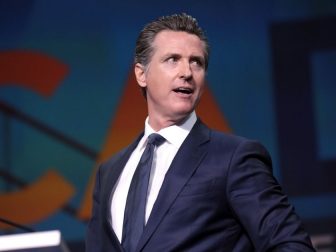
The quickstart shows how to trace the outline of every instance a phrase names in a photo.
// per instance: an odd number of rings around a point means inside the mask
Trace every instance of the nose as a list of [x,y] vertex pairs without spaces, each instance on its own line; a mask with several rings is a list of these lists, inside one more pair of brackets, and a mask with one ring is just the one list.
[[186,80],[190,80],[192,77],[192,72],[190,64],[188,61],[183,61],[182,63],[181,61],[180,72],[180,78],[182,78]]

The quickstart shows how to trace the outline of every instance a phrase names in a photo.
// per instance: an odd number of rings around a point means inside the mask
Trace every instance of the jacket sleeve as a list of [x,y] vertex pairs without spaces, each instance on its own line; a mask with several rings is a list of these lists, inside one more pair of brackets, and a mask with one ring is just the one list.
[[254,246],[256,251],[296,252],[306,252],[315,251],[308,235],[303,229],[302,224],[293,207],[288,201],[287,197],[282,191],[280,186],[272,174],[272,165],[269,155],[263,146],[256,142],[252,141],[244,141],[239,144],[234,153],[231,160],[227,180],[227,194],[232,210],[236,217],[248,234]]

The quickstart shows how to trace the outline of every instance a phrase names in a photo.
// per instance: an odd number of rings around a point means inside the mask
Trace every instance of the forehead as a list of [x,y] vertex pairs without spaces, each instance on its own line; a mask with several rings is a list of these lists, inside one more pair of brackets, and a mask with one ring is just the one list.
[[205,42],[203,41],[196,35],[181,31],[164,30],[158,33],[155,37],[153,43],[154,52],[169,53],[184,53],[201,54],[201,56],[204,56],[205,48]]

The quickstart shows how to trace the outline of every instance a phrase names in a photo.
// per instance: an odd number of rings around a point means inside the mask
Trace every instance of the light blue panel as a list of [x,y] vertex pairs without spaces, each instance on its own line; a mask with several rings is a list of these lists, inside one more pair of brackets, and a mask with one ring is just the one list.
[[312,55],[312,72],[313,82],[315,113],[317,132],[316,134],[318,147],[318,155],[321,160],[336,159],[336,78],[335,74],[336,68],[336,50],[328,51],[317,52]]

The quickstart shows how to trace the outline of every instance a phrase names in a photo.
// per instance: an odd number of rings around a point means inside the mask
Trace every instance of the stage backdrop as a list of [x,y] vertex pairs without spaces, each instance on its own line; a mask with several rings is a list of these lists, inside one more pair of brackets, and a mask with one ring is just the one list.
[[[0,1],[0,216],[36,230],[60,229],[73,251],[83,251],[83,245],[86,223],[90,215],[92,182],[97,165],[130,142],[143,128],[146,112],[145,103],[135,82],[132,69],[134,45],[138,32],[146,23],[159,16],[179,12],[186,12],[196,17],[208,36],[211,48],[210,64],[207,79],[208,85],[197,114],[212,127],[261,141],[270,151],[274,162],[274,172],[309,231],[318,250],[336,251],[336,87],[335,83],[336,59],[336,4],[335,0],[233,1],[189,1],[173,0],[168,2],[151,0],[145,1],[114,1],[110,0],[92,1]],[[0,223],[1,234],[24,232]]]

